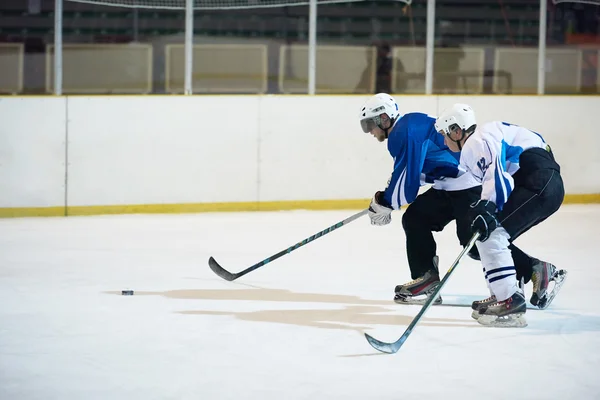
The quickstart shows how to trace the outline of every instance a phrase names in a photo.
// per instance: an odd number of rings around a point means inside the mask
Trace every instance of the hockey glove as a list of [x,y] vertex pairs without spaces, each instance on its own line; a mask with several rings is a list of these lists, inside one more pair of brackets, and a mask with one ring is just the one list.
[[384,192],[378,191],[374,196],[370,204],[368,212],[372,225],[382,226],[391,223],[391,216],[392,208],[385,204],[384,196]]
[[496,216],[496,204],[490,201],[484,200],[479,200],[478,202],[472,205],[472,214],[473,218],[471,226],[471,230],[473,234],[479,231],[480,235],[479,239],[482,243],[487,240],[492,232],[497,228],[498,224]]

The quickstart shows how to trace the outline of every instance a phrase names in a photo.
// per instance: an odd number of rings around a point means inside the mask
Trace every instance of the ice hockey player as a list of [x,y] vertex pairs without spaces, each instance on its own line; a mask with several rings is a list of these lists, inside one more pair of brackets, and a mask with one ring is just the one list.
[[[446,145],[453,151],[460,153],[460,165],[473,174],[482,184],[481,198],[471,207],[472,233],[479,232],[480,236],[476,243],[480,256],[491,297],[487,299],[473,303],[473,316],[480,324],[489,326],[522,327],[527,325],[524,315],[526,311],[525,295],[516,277],[515,262],[509,248],[510,243],[532,227],[543,221],[558,210],[564,198],[564,188],[559,166],[555,160],[550,147],[539,134],[522,127],[503,122],[492,122],[477,126],[474,110],[467,104],[456,104],[440,115],[435,124],[435,128],[444,138]],[[532,277],[533,285],[532,304],[544,309],[550,303],[564,282],[566,271],[556,269],[552,264],[532,258],[533,272]],[[548,293],[550,281],[554,281],[554,289]]]
[[[469,206],[481,197],[481,184],[469,173],[459,168],[458,154],[451,152],[435,129],[435,118],[422,113],[408,113],[400,116],[396,101],[388,94],[380,93],[371,97],[360,111],[360,122],[363,132],[372,134],[379,142],[387,141],[387,147],[394,160],[394,169],[386,189],[375,194],[370,204],[369,213],[372,224],[381,226],[390,223],[392,211],[410,203],[401,220],[406,234],[406,248],[412,281],[406,284],[396,286],[394,300],[401,304],[423,304],[439,283],[438,260],[433,232],[441,231],[446,225],[455,220],[459,243],[464,247],[471,238],[471,221],[468,216]],[[419,195],[419,188],[425,184],[434,184],[431,188]],[[473,248],[470,256],[478,260],[477,248]],[[440,296],[435,304],[443,302]]]

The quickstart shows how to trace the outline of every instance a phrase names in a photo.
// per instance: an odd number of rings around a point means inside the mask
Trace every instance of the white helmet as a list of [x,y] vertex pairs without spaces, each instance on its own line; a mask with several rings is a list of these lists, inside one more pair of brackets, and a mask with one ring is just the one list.
[[443,111],[441,115],[437,119],[435,123],[435,129],[442,134],[448,135],[458,128],[461,128],[467,135],[472,133],[476,126],[476,122],[475,113],[470,105],[457,103],[450,108]]
[[381,122],[380,115],[386,113],[392,122],[392,125],[399,115],[398,106],[393,97],[385,93],[378,93],[370,98],[361,109],[360,114],[360,121],[362,129],[366,133],[371,131],[376,126],[380,126]]

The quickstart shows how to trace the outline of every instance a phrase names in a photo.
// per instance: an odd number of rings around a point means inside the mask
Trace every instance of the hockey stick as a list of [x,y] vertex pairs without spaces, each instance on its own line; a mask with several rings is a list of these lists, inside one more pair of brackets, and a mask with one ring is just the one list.
[[400,338],[392,343],[383,342],[376,339],[365,333],[366,338],[373,348],[384,353],[392,354],[396,353],[408,338],[415,327],[429,308],[434,302],[443,287],[452,273],[464,256],[473,246],[479,237],[479,233],[475,233],[470,240],[466,247],[462,251],[449,269],[432,295],[426,301],[421,310],[413,320]]
[[222,278],[228,281],[233,281],[287,254],[313,241],[318,238],[323,236],[359,218],[368,213],[368,209],[366,209],[345,219],[309,237],[282,251],[265,259],[238,273],[231,273],[223,268],[213,257],[210,257],[208,263],[212,271]]

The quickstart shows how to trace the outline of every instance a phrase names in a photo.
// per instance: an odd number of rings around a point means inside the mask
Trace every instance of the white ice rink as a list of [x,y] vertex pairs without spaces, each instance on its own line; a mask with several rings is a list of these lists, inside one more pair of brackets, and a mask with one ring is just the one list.
[[[600,206],[565,206],[554,216],[516,241],[527,252],[569,270],[567,281],[552,305],[545,311],[530,309],[526,315],[529,326],[523,329],[484,328],[470,318],[470,302],[488,295],[479,263],[466,258],[441,292],[446,303],[463,306],[433,306],[397,354],[378,354],[363,337],[365,331],[381,340],[396,341],[421,307],[396,305],[392,300],[394,285],[410,280],[399,211],[388,227],[371,227],[367,216],[339,229],[235,281],[225,282],[208,269],[207,258],[212,255],[228,270],[239,271],[353,214],[356,211],[245,213],[224,213],[185,215],[145,215],[8,219],[0,220],[0,400],[232,399],[236,400],[339,399],[600,399],[600,271],[598,264]],[[437,236],[442,272],[460,252],[452,224]],[[121,296],[122,289],[135,289],[135,296]]]

